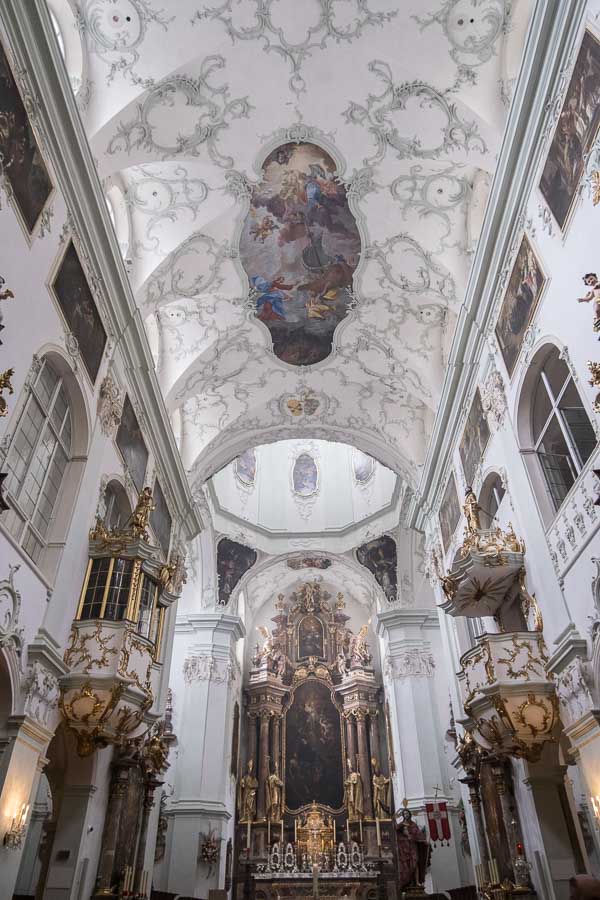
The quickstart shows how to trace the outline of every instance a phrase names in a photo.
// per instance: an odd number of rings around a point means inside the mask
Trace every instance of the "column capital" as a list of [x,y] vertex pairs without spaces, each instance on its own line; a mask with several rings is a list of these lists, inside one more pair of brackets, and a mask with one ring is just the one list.
[[396,607],[377,613],[374,624],[375,630],[378,636],[396,640],[402,635],[397,632],[405,632],[407,638],[414,638],[415,634],[425,629],[440,630],[437,608],[409,608]]
[[246,635],[246,631],[242,619],[238,616],[216,610],[202,613],[190,613],[177,616],[175,631],[182,633],[193,633],[203,637],[206,642],[211,637],[210,643],[222,643],[222,637],[227,636],[235,642]]

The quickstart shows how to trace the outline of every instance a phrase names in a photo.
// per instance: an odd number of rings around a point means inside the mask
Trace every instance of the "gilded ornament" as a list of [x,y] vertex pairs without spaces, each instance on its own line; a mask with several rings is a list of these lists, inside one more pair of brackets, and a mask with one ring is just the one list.
[[1,373],[0,374],[0,417],[5,417],[8,413],[8,406],[4,397],[1,395],[6,389],[11,396],[14,392],[11,382],[14,372],[14,368],[10,368]]

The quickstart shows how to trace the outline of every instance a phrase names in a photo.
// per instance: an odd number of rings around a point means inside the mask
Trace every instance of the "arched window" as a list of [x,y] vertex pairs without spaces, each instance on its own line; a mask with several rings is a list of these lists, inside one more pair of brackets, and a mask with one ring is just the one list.
[[[535,483],[540,481],[545,494],[546,505],[551,506],[544,518],[549,518],[559,509],[596,445],[596,437],[590,421],[567,365],[555,345],[546,345],[535,355],[524,384],[519,413],[519,426],[522,452],[527,454],[526,459],[530,473]],[[537,472],[532,469],[532,464],[537,468]]]
[[2,521],[34,562],[38,562],[47,539],[64,475],[71,456],[72,442],[72,418],[68,394],[63,379],[48,360],[44,359],[30,390],[6,458],[7,478],[5,482],[11,508]]
[[481,520],[483,528],[490,528],[506,493],[501,477],[497,472],[492,472],[486,478],[480,490],[478,501],[481,508]]
[[103,519],[105,527],[109,530],[119,530],[123,528],[130,517],[132,512],[131,505],[124,487],[117,480],[111,480],[106,487],[104,495],[105,511]]

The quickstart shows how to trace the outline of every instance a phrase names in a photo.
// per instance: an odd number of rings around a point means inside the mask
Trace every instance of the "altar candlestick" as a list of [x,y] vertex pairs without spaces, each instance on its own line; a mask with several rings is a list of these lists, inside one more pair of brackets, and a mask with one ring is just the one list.
[[359,819],[360,840],[362,846],[363,840],[363,832],[362,819]]
[[282,847],[283,847],[284,839],[284,826],[283,815],[281,819],[280,839]]
[[350,828],[349,819],[347,819],[346,830],[347,836],[347,840],[348,846],[350,843]]
[[336,843],[336,821],[337,820],[333,819],[333,836],[334,846]]
[[267,823],[268,829],[267,827],[268,832],[267,839],[268,846],[270,846],[271,840],[271,821],[269,817]]
[[294,822],[294,839],[296,845],[297,843],[297,820],[295,817]]
[[246,844],[248,852],[249,853],[250,852],[251,832],[251,823],[249,819],[247,822],[247,840]]

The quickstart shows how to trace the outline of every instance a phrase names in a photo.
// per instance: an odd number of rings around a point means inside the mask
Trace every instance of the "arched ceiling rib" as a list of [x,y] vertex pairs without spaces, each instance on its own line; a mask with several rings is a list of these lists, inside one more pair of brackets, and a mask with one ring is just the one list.
[[[303,434],[352,442],[416,484],[437,408],[450,347],[506,116],[506,104],[524,36],[529,0],[435,0],[397,4],[387,0],[303,0],[215,0],[203,5],[187,0],[161,8],[152,0],[80,0],[79,20],[85,48],[85,77],[79,100],[92,149],[105,184],[121,183],[129,215],[128,266],[136,300],[158,345],[156,366],[168,406],[182,426],[181,452],[193,483],[202,482],[247,445]],[[273,352],[269,329],[255,317],[239,252],[240,235],[253,187],[261,181],[260,164],[271,149],[290,140],[314,142],[333,156],[361,234],[362,254],[353,281],[354,308],[336,329],[329,358],[303,368],[283,363]],[[287,400],[314,397],[310,412],[291,417]]]

